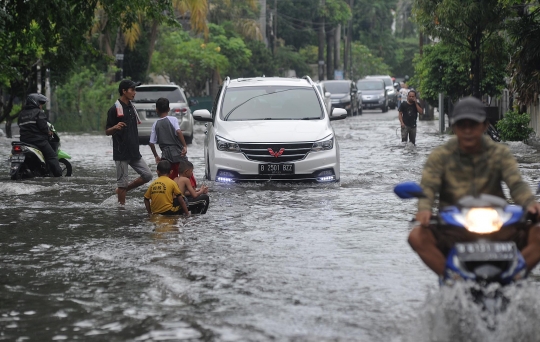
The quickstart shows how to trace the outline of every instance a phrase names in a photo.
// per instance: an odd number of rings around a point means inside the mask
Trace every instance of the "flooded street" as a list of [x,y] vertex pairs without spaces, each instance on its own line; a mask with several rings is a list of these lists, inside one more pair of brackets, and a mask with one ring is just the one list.
[[[392,191],[394,184],[408,180],[419,181],[424,162],[431,149],[449,138],[438,134],[439,121],[419,122],[416,147],[401,145],[397,110],[382,114],[378,111],[364,111],[364,115],[333,122],[341,153],[341,182],[337,184],[225,184],[203,181],[204,167],[203,151],[204,125],[197,123],[194,143],[187,148],[199,183],[210,186],[210,207],[206,215],[183,218],[147,217],[143,201],[146,185],[128,193],[126,207],[118,207],[114,192],[116,181],[111,139],[103,135],[61,134],[62,148],[72,156],[73,177],[63,179],[41,178],[18,182],[10,181],[7,161],[11,140],[0,136],[0,194],[0,340],[13,341],[79,340],[96,341],[455,341],[532,341],[539,338],[540,329],[534,321],[540,314],[538,267],[533,273],[527,288],[514,294],[515,304],[501,322],[498,331],[486,331],[473,307],[452,305],[455,298],[464,299],[458,294],[439,290],[437,278],[423,265],[407,243],[409,221],[415,213],[416,201],[400,201]],[[522,143],[509,143],[528,183],[536,190],[540,160],[537,150]],[[153,171],[156,166],[149,146],[141,146],[141,153]]]

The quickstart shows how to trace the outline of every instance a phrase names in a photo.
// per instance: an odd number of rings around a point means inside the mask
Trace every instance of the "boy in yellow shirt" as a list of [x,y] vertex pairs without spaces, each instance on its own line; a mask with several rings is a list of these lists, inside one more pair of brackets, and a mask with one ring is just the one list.
[[[161,160],[157,165],[157,171],[158,177],[149,187],[144,196],[144,203],[149,215],[155,214],[170,215],[178,215],[182,214],[189,215],[189,214],[186,204],[182,198],[183,195],[178,186],[169,176],[171,169],[171,165],[169,161],[165,160]],[[175,207],[174,201],[177,197],[179,202]]]

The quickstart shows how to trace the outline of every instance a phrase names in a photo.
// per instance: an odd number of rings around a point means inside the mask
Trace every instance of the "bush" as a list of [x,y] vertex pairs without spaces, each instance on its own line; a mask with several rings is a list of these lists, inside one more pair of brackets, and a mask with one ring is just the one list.
[[515,111],[510,111],[505,114],[504,118],[497,123],[496,127],[503,141],[522,141],[527,140],[534,131],[532,128],[528,127],[530,121],[530,117],[528,113],[524,113],[520,114],[518,111],[514,110]]

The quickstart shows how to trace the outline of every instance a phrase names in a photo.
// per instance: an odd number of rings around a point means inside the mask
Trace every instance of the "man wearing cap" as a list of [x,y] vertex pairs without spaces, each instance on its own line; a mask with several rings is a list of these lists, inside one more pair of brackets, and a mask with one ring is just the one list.
[[[152,174],[148,166],[140,154],[137,124],[139,124],[140,120],[136,111],[130,101],[134,99],[136,92],[135,87],[141,84],[128,80],[122,80],[118,88],[120,97],[112,107],[107,112],[106,135],[112,135],[113,145],[113,159],[116,165],[118,187],[116,191],[118,198],[118,202],[123,205],[125,204],[126,195],[128,191],[149,182],[152,178]],[[128,176],[128,165],[132,167],[140,176],[130,183]]]
[[[453,230],[452,233],[441,230],[435,225],[430,225],[433,204],[438,194],[439,208],[458,204],[458,200],[467,195],[477,196],[481,194],[487,194],[505,198],[500,182],[505,182],[515,203],[525,207],[531,213],[540,217],[540,205],[535,199],[527,183],[522,180],[517,162],[506,145],[494,142],[484,134],[489,124],[486,118],[485,106],[476,98],[470,97],[462,100],[455,106],[451,120],[452,128],[456,136],[444,144],[434,149],[428,157],[422,173],[421,186],[426,197],[419,199],[416,220],[420,223],[411,231],[408,242],[428,267],[441,277],[444,273],[447,254],[456,242],[464,242],[466,230],[460,233]],[[522,253],[529,272],[540,260],[540,225],[534,225],[526,231],[515,229],[502,230],[487,238],[497,241],[514,241]]]

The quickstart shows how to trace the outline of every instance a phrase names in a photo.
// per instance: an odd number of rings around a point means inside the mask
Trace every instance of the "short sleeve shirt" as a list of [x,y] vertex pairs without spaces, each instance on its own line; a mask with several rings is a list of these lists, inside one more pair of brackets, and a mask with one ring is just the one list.
[[155,127],[156,129],[156,123],[160,120],[167,118],[171,123],[173,126],[175,131],[181,130],[180,129],[177,117],[172,116],[167,116],[164,118],[162,118],[158,120],[153,124],[150,137],[149,142],[153,144],[158,144],[156,132]]
[[150,205],[152,213],[156,213],[157,214],[169,211],[170,210],[174,212],[180,210],[180,207],[173,207],[173,196],[182,195],[177,183],[172,180],[167,176],[160,176],[150,185],[148,189],[143,197],[150,200]]
[[126,127],[121,130],[116,132],[112,135],[113,145],[113,160],[117,161],[128,160],[137,160],[142,157],[139,150],[138,130],[137,126],[138,124],[134,109],[131,104],[128,105],[120,101],[123,108],[124,117],[118,117],[115,105],[114,105],[108,110],[107,117],[106,129],[114,126],[120,122],[126,123]]
[[406,126],[411,128],[415,128],[417,124],[418,111],[415,103],[411,104],[407,102],[403,102],[399,108],[399,112],[401,112],[403,116],[403,121]]

